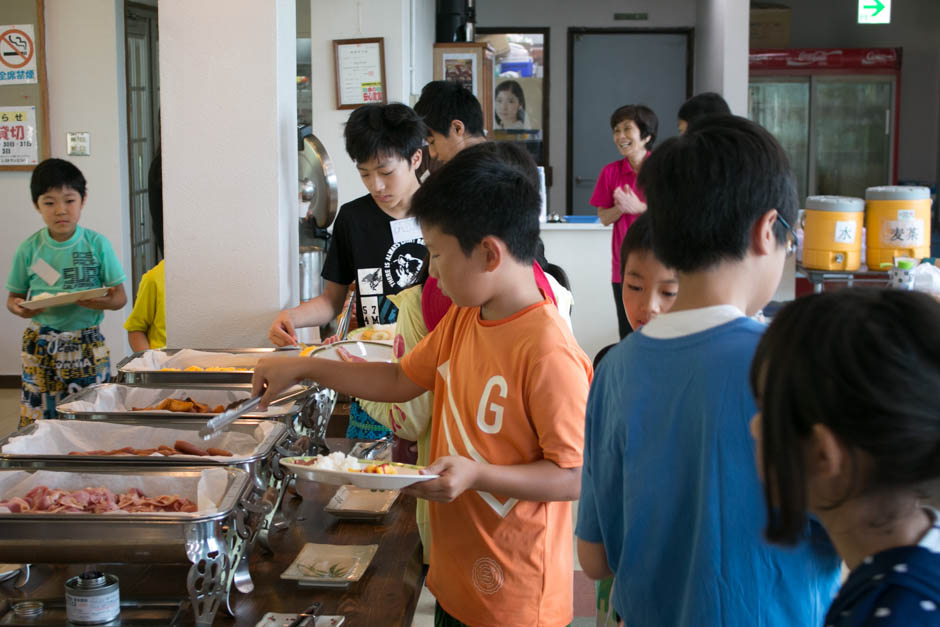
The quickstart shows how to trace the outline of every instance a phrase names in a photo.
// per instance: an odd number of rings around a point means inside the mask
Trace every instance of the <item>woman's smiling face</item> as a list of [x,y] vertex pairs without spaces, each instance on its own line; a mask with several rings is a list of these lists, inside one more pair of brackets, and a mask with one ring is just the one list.
[[626,119],[619,122],[613,129],[613,140],[617,148],[624,157],[629,157],[632,155],[645,155],[646,151],[646,144],[651,140],[649,136],[642,138],[641,133],[634,120]]

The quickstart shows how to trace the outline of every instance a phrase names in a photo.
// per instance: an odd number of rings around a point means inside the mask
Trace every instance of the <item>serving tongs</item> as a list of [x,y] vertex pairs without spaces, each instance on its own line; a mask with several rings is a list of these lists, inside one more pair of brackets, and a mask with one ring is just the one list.
[[251,398],[237,406],[231,409],[227,410],[208,420],[204,426],[200,429],[199,434],[203,440],[207,440],[245,414],[251,411],[257,407],[261,400],[261,395]]
[[338,341],[345,340],[348,334],[351,319],[355,306],[357,292],[355,286],[350,291],[348,304],[338,324],[336,335]]

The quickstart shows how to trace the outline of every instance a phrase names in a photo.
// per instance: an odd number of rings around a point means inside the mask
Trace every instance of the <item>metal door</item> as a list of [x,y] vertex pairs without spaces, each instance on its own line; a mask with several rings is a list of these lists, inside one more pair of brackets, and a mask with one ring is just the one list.
[[589,202],[598,174],[605,165],[622,158],[612,141],[609,119],[615,109],[626,104],[644,104],[655,112],[659,120],[657,143],[676,134],[676,118],[679,107],[691,94],[691,29],[617,31],[572,28],[568,30],[569,46],[569,94],[567,212],[577,215],[588,215],[596,212]]

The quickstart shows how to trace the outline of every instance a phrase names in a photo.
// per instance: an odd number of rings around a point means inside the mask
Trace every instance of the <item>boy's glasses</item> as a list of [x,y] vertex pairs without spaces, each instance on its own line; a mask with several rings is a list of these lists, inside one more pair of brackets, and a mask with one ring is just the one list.
[[785,244],[785,251],[786,257],[791,257],[796,253],[798,245],[798,239],[796,234],[792,228],[784,218],[778,213],[776,218],[787,230],[787,236]]

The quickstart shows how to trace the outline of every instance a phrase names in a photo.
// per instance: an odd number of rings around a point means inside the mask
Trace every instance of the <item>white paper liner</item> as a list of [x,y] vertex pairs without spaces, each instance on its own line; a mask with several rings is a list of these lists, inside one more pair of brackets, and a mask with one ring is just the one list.
[[263,357],[272,356],[268,353],[233,354],[231,353],[200,351],[192,349],[182,349],[172,355],[160,350],[149,350],[139,357],[133,359],[122,368],[126,371],[138,372],[145,371],[158,371],[164,368],[177,368],[184,369],[190,366],[208,367],[212,366],[227,367],[253,368],[258,360]]
[[[0,450],[5,455],[68,455],[73,451],[113,450],[130,446],[139,449],[154,448],[162,444],[172,447],[177,440],[183,440],[204,449],[209,447],[225,449],[233,453],[232,457],[214,456],[174,455],[173,459],[186,459],[195,461],[216,460],[223,462],[231,462],[261,454],[264,441],[278,423],[271,421],[261,421],[251,433],[224,431],[207,440],[202,440],[197,429],[178,429],[162,427],[140,426],[94,421],[39,420],[32,434],[12,437]],[[161,454],[154,453],[154,457],[166,459]],[[83,457],[72,457],[79,461]]]
[[[39,470],[33,472],[16,470],[0,471],[0,500],[25,496],[29,491],[38,486],[73,491],[91,487],[106,487],[116,494],[124,493],[134,487],[149,498],[165,495],[178,495],[197,503],[198,512],[145,512],[149,514],[196,517],[217,512],[219,505],[223,500],[228,488],[228,471],[224,468],[209,468],[201,471],[200,477],[104,474]],[[0,507],[0,513],[11,513],[6,507]]]
[[[182,400],[189,397],[198,402],[208,404],[210,409],[220,405],[224,407],[235,401],[244,401],[250,399],[250,390],[226,390],[144,387],[115,384],[101,384],[81,393],[81,398],[57,405],[57,410],[64,413],[100,413],[104,412],[123,413],[133,412],[134,407],[142,408],[154,406],[169,398]],[[269,406],[265,412],[254,410],[249,414],[273,418],[297,412],[297,402],[274,406]],[[211,414],[194,414],[151,409],[144,412],[172,415],[181,417],[194,416],[206,416]],[[295,386],[282,395],[302,390],[301,386]]]

